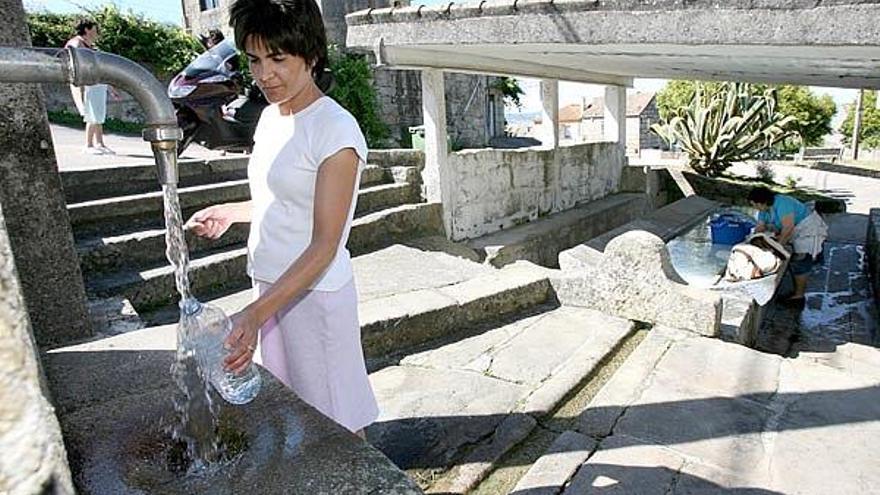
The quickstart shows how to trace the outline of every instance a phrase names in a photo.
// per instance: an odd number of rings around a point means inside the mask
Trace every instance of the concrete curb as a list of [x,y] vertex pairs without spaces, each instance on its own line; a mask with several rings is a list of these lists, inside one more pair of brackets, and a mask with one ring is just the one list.
[[572,431],[566,431],[559,435],[546,452],[531,467],[516,485],[510,495],[555,495],[560,493],[565,484],[576,472],[598,446],[598,442],[591,438]]

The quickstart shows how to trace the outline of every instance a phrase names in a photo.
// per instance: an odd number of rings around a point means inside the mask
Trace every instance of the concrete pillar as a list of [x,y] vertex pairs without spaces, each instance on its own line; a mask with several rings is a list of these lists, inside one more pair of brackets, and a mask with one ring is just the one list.
[[[0,430],[0,493],[37,493],[74,494],[59,425],[49,400],[23,299],[7,232],[0,227],[0,417],[4,418]],[[0,207],[0,226],[3,222],[3,213]],[[0,0],[0,5],[9,2]]]
[[[0,199],[6,220],[5,224],[36,341],[40,347],[56,345],[91,336],[84,287],[49,130],[41,87],[35,84],[0,84]],[[0,0],[0,11],[7,13],[0,18],[0,46],[30,46],[21,0]]]
[[425,129],[425,166],[422,174],[425,196],[428,202],[438,202],[443,204],[444,220],[447,236],[452,236],[452,191],[448,184],[448,154],[444,74],[441,70],[430,69],[421,71],[423,122]]
[[[58,195],[61,190],[56,171],[47,170],[47,164],[55,165],[49,145],[49,161],[42,157],[47,153],[38,145],[49,137],[39,86],[0,85],[0,220],[0,419],[0,493],[49,493],[63,495],[74,493],[59,425],[49,399],[27,311],[29,307],[46,301],[34,292],[42,287],[32,282],[30,292],[23,290],[20,275],[24,272],[16,269],[20,257],[26,257],[29,275],[38,277],[40,272],[54,269],[51,263],[64,261],[55,259],[36,259],[56,237],[57,222],[41,216],[51,209],[41,195],[52,192],[44,186],[52,180],[43,176],[54,174]],[[0,0],[0,45],[12,46],[30,43],[21,0]],[[67,302],[64,291],[83,292],[81,278],[76,288],[43,286],[42,290]],[[71,238],[69,244],[72,263],[79,269]],[[17,233],[20,241],[16,250],[11,233]],[[42,220],[48,224],[27,225],[28,221]],[[55,325],[63,320],[41,319]],[[62,200],[63,221],[68,222]],[[52,301],[49,308],[62,309]],[[35,105],[43,113],[34,114]],[[47,283],[59,281],[53,277]]]
[[558,147],[559,143],[559,101],[558,80],[542,80],[540,84],[541,91],[542,111],[542,124],[540,130],[540,140],[544,146],[550,147],[554,149]]
[[626,141],[626,88],[622,86],[605,86],[604,109],[604,119],[603,128],[605,141],[619,143],[625,153]]

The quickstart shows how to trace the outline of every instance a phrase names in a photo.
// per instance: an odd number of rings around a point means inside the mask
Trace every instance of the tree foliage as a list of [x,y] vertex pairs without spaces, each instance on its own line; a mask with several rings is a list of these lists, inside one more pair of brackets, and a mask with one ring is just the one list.
[[698,84],[693,98],[687,106],[678,109],[673,117],[651,127],[653,131],[670,144],[678,144],[687,152],[690,167],[698,173],[711,176],[718,176],[735,162],[754,158],[781,141],[797,134],[794,129],[795,117],[784,115],[777,109],[776,89],[767,89],[760,95],[747,83],[725,83],[720,91],[704,90]]
[[[798,148],[802,141],[805,146],[818,146],[822,144],[824,137],[832,131],[831,122],[837,107],[829,95],[817,96],[808,87],[784,85],[777,87],[777,99],[778,109],[783,115],[795,117],[796,121],[794,127],[800,136],[801,140],[790,138],[779,144],[785,149],[789,150]],[[661,117],[668,120],[674,116],[677,110],[690,104],[699,85],[705,93],[714,94],[724,90],[726,83],[677,80],[668,83],[657,95],[657,105]],[[770,85],[749,85],[754,95],[759,95],[765,92]]]
[[[860,131],[860,142],[861,146],[871,149],[880,149],[880,109],[877,108],[877,98],[878,96],[876,91],[865,91],[862,109],[862,121]],[[854,125],[855,103],[847,108],[847,114],[840,127],[840,131],[843,135],[844,144],[851,145]]]
[[328,94],[349,111],[357,120],[370,147],[377,147],[388,137],[388,128],[379,116],[377,99],[375,89],[372,83],[372,73],[368,62],[365,56],[357,54],[343,52],[331,46],[328,51],[329,59],[329,67],[334,77],[336,84]]
[[505,103],[509,105],[515,105],[518,109],[522,108],[521,96],[525,94],[517,79],[513,77],[508,77],[498,77],[494,82],[493,87],[502,93]]
[[98,23],[100,35],[98,45],[101,50],[123,56],[151,68],[161,80],[175,74],[181,70],[203,49],[201,44],[178,27],[153,21],[131,12],[123,12],[111,4],[96,10],[90,10],[82,14],[59,14],[44,12],[30,13],[27,20],[34,46],[49,47],[62,47],[75,33],[75,25],[78,19],[88,17]]

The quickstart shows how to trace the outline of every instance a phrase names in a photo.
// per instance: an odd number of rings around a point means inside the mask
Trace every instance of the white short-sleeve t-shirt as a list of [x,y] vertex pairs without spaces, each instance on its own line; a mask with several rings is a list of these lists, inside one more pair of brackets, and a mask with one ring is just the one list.
[[367,144],[354,117],[331,98],[323,96],[301,111],[291,115],[281,115],[278,105],[270,105],[264,109],[257,125],[254,148],[248,166],[248,175],[252,200],[252,217],[248,242],[248,273],[252,278],[273,284],[302,253],[310,243],[312,233],[316,178],[320,166],[327,158],[346,148],[352,148],[359,157],[356,185],[352,192],[351,205],[335,258],[311,288],[315,290],[334,291],[344,287],[353,277],[350,255],[346,247],[357,198],[357,185],[367,157]]

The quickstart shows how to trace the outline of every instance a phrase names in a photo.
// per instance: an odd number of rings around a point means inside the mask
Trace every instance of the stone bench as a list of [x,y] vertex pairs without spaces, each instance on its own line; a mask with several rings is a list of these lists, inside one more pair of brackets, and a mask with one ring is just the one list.
[[834,162],[842,157],[843,148],[839,147],[829,147],[827,148],[805,148],[795,156],[796,161],[827,161]]
[[556,267],[559,253],[576,245],[585,239],[589,239],[622,225],[645,213],[648,205],[644,194],[630,193],[613,195],[575,207],[565,211],[546,216],[525,224],[486,235],[466,242],[467,247],[477,251],[486,263],[499,267],[521,260],[527,260],[540,265],[550,267]]

